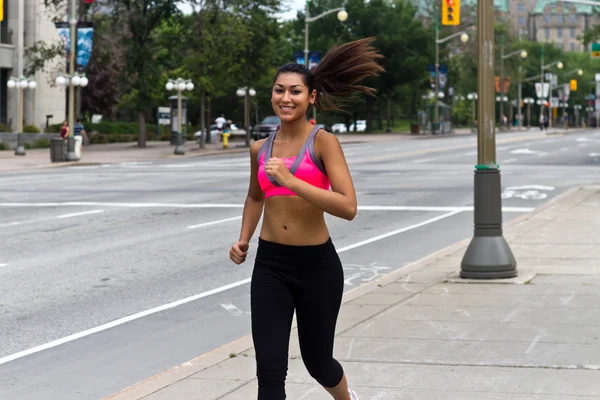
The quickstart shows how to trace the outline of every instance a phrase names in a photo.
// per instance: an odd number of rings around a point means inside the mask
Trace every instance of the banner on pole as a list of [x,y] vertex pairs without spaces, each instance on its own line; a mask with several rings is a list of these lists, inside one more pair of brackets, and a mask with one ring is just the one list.
[[[93,40],[93,22],[89,21],[79,21],[77,25],[77,41],[75,45],[76,60],[75,71],[83,71],[88,65],[92,50]],[[69,72],[70,55],[71,47],[70,24],[67,22],[56,22],[55,25],[59,36],[62,40],[66,56],[66,68]]]

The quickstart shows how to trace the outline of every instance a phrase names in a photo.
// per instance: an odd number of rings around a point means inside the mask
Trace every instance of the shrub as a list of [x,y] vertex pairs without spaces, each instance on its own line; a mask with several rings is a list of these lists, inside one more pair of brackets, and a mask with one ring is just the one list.
[[7,144],[3,142],[0,142],[0,151],[7,150],[9,150],[9,148]]
[[45,148],[49,148],[50,147],[50,143],[48,140],[44,139],[39,139],[32,143],[28,142],[24,144],[24,148],[27,149]]
[[12,131],[7,125],[0,123],[0,132],[10,132]]
[[40,133],[40,129],[35,125],[25,125],[23,128],[23,133]]

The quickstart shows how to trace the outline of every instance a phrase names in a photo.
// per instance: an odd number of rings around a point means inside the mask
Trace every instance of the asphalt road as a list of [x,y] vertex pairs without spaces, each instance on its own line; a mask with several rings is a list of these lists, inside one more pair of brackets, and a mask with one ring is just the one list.
[[[249,333],[249,279],[253,262],[238,266],[228,261],[228,250],[239,234],[241,209],[247,189],[249,160],[247,154],[163,161],[80,166],[2,174],[0,178],[0,383],[0,400],[100,399]],[[359,197],[359,216],[351,222],[328,218],[332,235],[345,267],[346,289],[351,289],[472,235],[473,167],[476,162],[476,140],[475,136],[349,144],[344,146]],[[600,133],[592,131],[567,135],[548,135],[532,132],[497,135],[498,158],[502,170],[504,221],[530,211],[575,184],[596,184],[600,178]],[[256,247],[256,236],[251,246],[251,257]]]

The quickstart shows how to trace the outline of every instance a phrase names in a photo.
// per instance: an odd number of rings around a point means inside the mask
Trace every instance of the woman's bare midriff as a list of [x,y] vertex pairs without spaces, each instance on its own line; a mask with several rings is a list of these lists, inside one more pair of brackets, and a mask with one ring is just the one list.
[[266,199],[265,202],[263,220],[260,237],[264,240],[281,244],[302,246],[313,245],[318,245],[326,242],[329,238],[329,232],[325,222],[323,212],[302,198],[295,196],[274,196]]

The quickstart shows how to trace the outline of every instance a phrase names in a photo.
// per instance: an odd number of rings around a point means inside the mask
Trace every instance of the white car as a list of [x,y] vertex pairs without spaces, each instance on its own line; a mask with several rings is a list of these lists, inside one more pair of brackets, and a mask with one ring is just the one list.
[[332,125],[332,133],[343,133],[347,132],[347,129],[345,124],[343,123],[336,123]]
[[[366,129],[366,120],[357,120],[356,123],[356,132],[364,132]],[[355,131],[354,127],[354,123],[352,123],[348,129],[348,132],[353,132]]]

